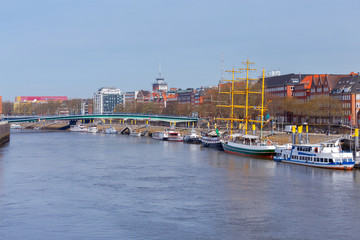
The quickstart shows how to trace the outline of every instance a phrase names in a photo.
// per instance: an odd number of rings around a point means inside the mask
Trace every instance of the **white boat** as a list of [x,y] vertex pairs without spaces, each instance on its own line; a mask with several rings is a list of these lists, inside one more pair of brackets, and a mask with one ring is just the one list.
[[274,154],[275,156],[275,151],[276,147],[268,141],[261,141],[258,136],[248,135],[234,134],[236,135],[232,135],[232,140],[230,141],[222,141],[222,145],[225,152],[233,154],[243,155],[257,157],[272,158]]
[[314,144],[298,144],[282,146],[276,148],[275,152],[274,161],[290,163],[314,167],[335,169],[350,170],[354,167],[355,161],[352,152],[348,152],[342,151],[342,150],[338,140],[336,143]]
[[131,136],[138,137],[142,136],[141,135],[141,132],[132,131],[132,133],[131,131],[129,135]]
[[117,130],[115,128],[111,127],[105,129],[105,134],[117,134]]
[[201,143],[200,136],[199,136],[194,128],[192,128],[190,135],[185,135],[183,141],[186,143],[192,143],[199,144]]
[[175,131],[171,130],[168,130],[167,133],[167,139],[164,140],[170,141],[181,142],[183,141],[183,137],[180,133],[180,132]]
[[98,128],[95,126],[91,126],[88,128],[88,132],[91,133],[97,133],[98,132]]
[[179,142],[183,141],[183,138],[179,132],[171,130],[164,130],[166,131],[161,131],[155,132],[152,134],[152,138],[154,139],[168,141],[174,141]]
[[84,125],[71,125],[70,127],[70,131],[73,132],[86,132],[88,131],[88,127],[87,129]]
[[160,140],[164,140],[164,138],[167,138],[167,135],[165,131],[156,131],[158,132],[153,132],[152,134],[152,138],[155,139]]
[[23,129],[24,127],[19,124],[11,124],[10,127],[12,129]]

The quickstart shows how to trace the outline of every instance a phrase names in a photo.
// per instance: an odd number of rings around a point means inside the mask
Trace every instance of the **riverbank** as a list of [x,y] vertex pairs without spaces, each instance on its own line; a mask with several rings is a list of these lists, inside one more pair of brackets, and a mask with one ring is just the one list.
[[[128,127],[138,131],[143,131],[148,130],[149,136],[151,136],[153,132],[159,131],[163,131],[169,127],[159,126],[150,126],[146,127],[145,125],[135,125],[113,124],[96,124],[97,128],[101,131],[107,128],[111,127],[115,128],[120,133],[124,128]],[[28,129],[32,129],[57,130],[69,130],[69,124],[65,123],[55,123],[44,125],[46,124],[39,122],[41,123],[30,123],[20,124],[24,127]],[[291,137],[292,135],[285,132],[276,132],[275,134],[271,134],[265,131],[263,136],[267,136],[266,138],[275,143],[280,145],[292,142]],[[340,134],[334,134],[330,135],[319,133],[309,133],[309,142],[313,144],[335,139],[340,138],[343,136]],[[182,135],[189,134],[192,128],[176,128]],[[196,127],[197,132],[199,133],[203,131],[205,132],[209,130]],[[95,124],[83,124],[88,127]],[[303,134],[303,142],[306,138],[306,134]]]
[[0,121],[0,146],[10,141],[10,125],[7,123],[1,123]]

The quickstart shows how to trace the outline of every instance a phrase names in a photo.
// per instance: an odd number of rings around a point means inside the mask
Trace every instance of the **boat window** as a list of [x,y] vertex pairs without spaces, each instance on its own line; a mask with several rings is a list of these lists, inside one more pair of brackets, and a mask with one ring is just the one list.
[[329,159],[329,162],[332,163],[333,163],[333,159]]

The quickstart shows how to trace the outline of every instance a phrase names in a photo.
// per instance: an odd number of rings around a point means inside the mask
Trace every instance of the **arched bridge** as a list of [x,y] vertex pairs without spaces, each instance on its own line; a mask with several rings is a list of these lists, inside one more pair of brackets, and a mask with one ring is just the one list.
[[8,121],[9,123],[20,122],[35,122],[45,120],[45,121],[60,120],[69,120],[69,121],[73,120],[106,119],[118,119],[129,120],[127,119],[136,120],[142,120],[170,122],[180,123],[181,122],[196,122],[200,119],[191,117],[169,116],[161,115],[137,114],[121,113],[115,114],[99,114],[77,115],[67,115],[45,116],[13,116],[3,117],[3,121]]

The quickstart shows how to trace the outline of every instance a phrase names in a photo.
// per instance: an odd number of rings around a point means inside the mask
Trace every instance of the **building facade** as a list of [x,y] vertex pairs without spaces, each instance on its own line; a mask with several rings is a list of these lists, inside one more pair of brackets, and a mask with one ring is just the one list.
[[127,91],[122,93],[123,97],[123,104],[124,106],[128,104],[134,103],[136,101],[139,91]]
[[104,114],[113,113],[115,108],[118,104],[124,104],[124,100],[120,90],[114,87],[104,87],[99,89],[96,93],[94,93],[93,101],[94,107],[94,113],[97,114]]
[[45,103],[47,102],[56,101],[61,102],[66,101],[69,99],[65,96],[18,96],[16,97],[15,98],[15,102],[34,102],[32,103],[41,102]]
[[359,125],[360,123],[360,77],[358,73],[352,73],[347,76],[340,79],[334,87],[330,95],[334,98],[338,99],[341,103],[341,107],[343,114],[342,118],[335,120],[337,121],[353,125]]
[[[312,124],[333,124],[335,123],[356,124],[359,118],[358,116],[360,103],[360,94],[358,97],[355,90],[360,88],[357,83],[358,79],[358,74],[355,73],[345,74],[292,74],[273,76],[265,78],[266,87],[265,92],[269,98],[276,97],[297,99],[305,104],[311,100],[311,104],[321,105],[324,112],[325,107],[328,113],[316,114],[319,116],[313,117],[302,115],[298,115],[291,112],[284,112],[281,116],[277,116],[278,122],[299,123],[308,122]],[[332,97],[340,101],[342,107],[337,110],[336,115],[338,116],[332,116],[331,112],[334,112],[334,106],[329,105]],[[343,116],[350,116],[348,118]]]

